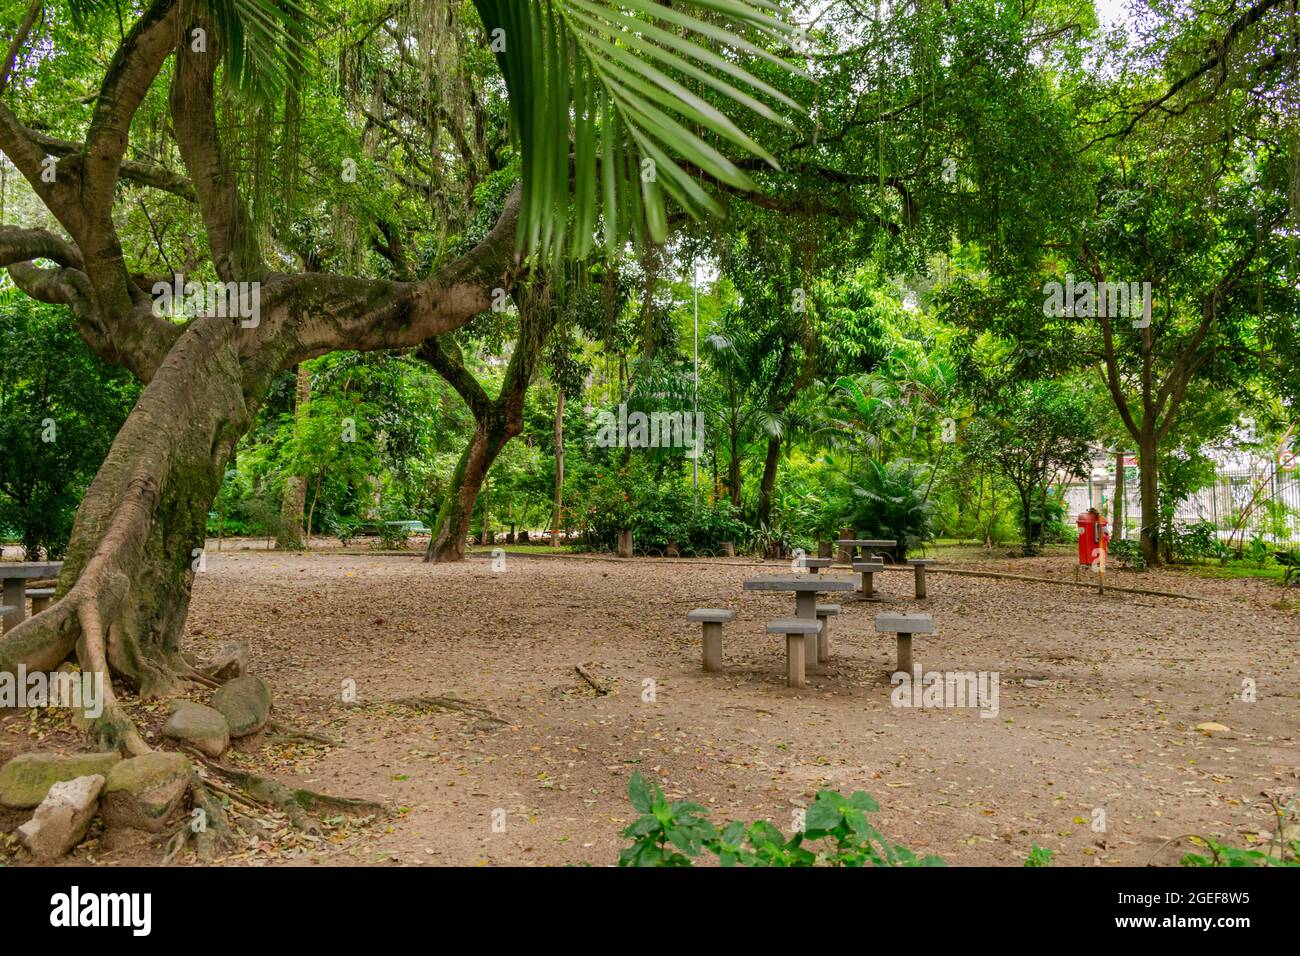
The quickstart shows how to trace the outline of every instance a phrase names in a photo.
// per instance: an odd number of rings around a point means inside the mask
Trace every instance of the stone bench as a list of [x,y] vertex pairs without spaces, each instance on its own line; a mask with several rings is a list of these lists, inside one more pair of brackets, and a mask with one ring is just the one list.
[[722,670],[722,624],[735,621],[737,614],[736,610],[711,608],[698,608],[689,611],[687,617],[689,621],[701,622],[703,629],[703,670],[715,672]]
[[40,588],[28,589],[26,593],[31,600],[33,616],[45,610],[51,603],[55,593],[56,588],[51,587],[47,588]]
[[805,670],[806,652],[810,646],[816,654],[817,637],[822,627],[822,622],[816,619],[794,618],[772,620],[767,626],[767,633],[772,634],[782,634],[786,635],[787,657],[787,685],[796,688],[805,687]]
[[897,653],[898,661],[896,671],[911,673],[913,666],[911,639],[914,634],[935,634],[933,621],[930,614],[883,612],[876,615],[875,620],[876,630],[881,633],[893,633],[897,635]]
[[908,559],[907,563],[913,567],[915,578],[915,596],[918,600],[927,598],[926,585],[926,579],[925,574],[927,566],[935,563],[935,559],[923,559]]
[[830,652],[830,617],[837,615],[841,612],[841,606],[837,604],[817,604],[816,609],[817,618],[821,625],[821,629],[818,636],[818,662],[823,665],[829,660]]
[[873,578],[874,574],[885,570],[885,565],[883,561],[872,561],[868,562],[853,562],[852,569],[861,574],[861,590],[864,598],[868,600],[878,600],[874,587]]

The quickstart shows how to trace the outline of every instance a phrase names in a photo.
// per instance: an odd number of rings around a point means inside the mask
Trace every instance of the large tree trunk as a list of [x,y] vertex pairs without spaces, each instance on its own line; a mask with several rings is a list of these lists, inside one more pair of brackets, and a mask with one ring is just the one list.
[[[493,420],[485,426],[480,425],[462,455],[450,480],[447,493],[436,519],[425,560],[433,562],[459,561],[464,559],[465,549],[476,501],[490,467],[506,444],[517,432],[502,420]],[[484,529],[488,518],[484,513]]]
[[[219,487],[233,447],[252,421],[230,324],[198,321],[189,327],[154,375],[117,437],[78,510],[58,589],[59,600],[45,611],[23,622],[0,641],[0,671],[14,671],[20,663],[30,670],[53,670],[77,648],[83,670],[109,672],[147,696],[174,693],[192,669],[179,653],[179,639],[187,613],[193,579],[204,544],[207,510]],[[141,753],[148,749],[112,701],[111,685],[105,680],[106,710],[92,728],[101,746]],[[250,396],[260,400],[265,383]]]
[[558,388],[557,393],[557,404],[555,420],[555,451],[556,465],[553,506],[551,543],[552,547],[559,547],[563,499],[564,466],[563,419],[565,396],[563,388]]
[[[150,750],[112,696],[114,677],[148,695],[177,691],[195,673],[177,646],[203,546],[206,516],[235,445],[248,428],[272,378],[284,368],[338,349],[373,350],[407,348],[460,327],[492,304],[493,289],[513,287],[521,268],[514,251],[521,191],[513,189],[494,228],[472,250],[416,282],[327,274],[289,275],[269,270],[236,175],[225,160],[216,119],[214,78],[219,60],[219,32],[179,4],[153,3],[128,32],[106,72],[86,138],[53,183],[42,177],[46,150],[7,109],[0,109],[0,146],[67,232],[70,242],[45,230],[0,226],[0,264],[23,292],[41,301],[68,306],[83,338],[100,359],[124,365],[147,384],[79,507],[55,603],[0,638],[0,671],[49,670],[76,651],[84,672],[104,678],[104,713],[90,725],[100,744],[138,754]],[[133,117],[168,57],[174,55],[170,101],[176,144],[189,177],[148,177],[198,206],[215,274],[223,282],[250,283],[237,296],[248,314],[195,317],[179,325],[160,313],[149,286],[127,272],[113,214]],[[183,27],[197,19],[209,32],[207,53],[194,52]]]
[[[522,431],[524,399],[542,350],[556,319],[546,286],[542,284],[515,293],[520,309],[520,330],[497,397],[492,400],[466,367],[456,340],[449,336],[430,339],[421,345],[418,356],[429,363],[464,399],[476,419],[476,432],[454,472],[437,518],[425,558],[426,562],[461,561],[476,502],[490,468],[507,442]],[[485,506],[481,513],[482,543],[491,543],[489,513]]]
[[[307,487],[307,477],[303,475],[291,475],[286,478],[276,545],[281,550],[302,550],[306,544],[304,537],[304,517]],[[311,396],[311,375],[305,363],[299,363],[297,370],[295,410],[295,427],[300,429],[309,412]]]
[[780,438],[772,436],[768,440],[767,449],[756,508],[756,524],[765,525],[769,524],[772,502],[772,498],[777,472],[781,442]]
[[1159,543],[1158,455],[1158,439],[1153,433],[1144,432],[1138,440],[1139,485],[1141,513],[1140,550],[1147,565],[1152,567],[1160,564]]
[[738,438],[734,432],[730,437],[730,457],[727,472],[727,485],[732,504],[738,509],[741,504],[742,489],[741,484],[741,469],[738,442]]

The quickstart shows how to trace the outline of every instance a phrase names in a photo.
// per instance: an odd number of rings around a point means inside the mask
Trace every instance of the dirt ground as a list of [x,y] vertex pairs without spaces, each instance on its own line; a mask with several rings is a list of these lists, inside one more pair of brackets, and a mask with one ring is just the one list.
[[[765,634],[766,621],[793,613],[793,595],[742,591],[745,578],[789,569],[787,564],[508,555],[503,569],[485,554],[455,565],[429,566],[412,555],[228,551],[210,553],[196,584],[186,644],[201,655],[232,639],[248,646],[251,670],[272,683],[276,720],[341,740],[340,747],[295,744],[262,736],[245,739],[227,760],[311,789],[382,802],[387,811],[370,819],[332,818],[325,836],[312,839],[275,821],[240,817],[245,842],[223,862],[246,864],[531,865],[612,864],[625,842],[618,832],[635,817],[625,792],[634,769],[658,781],[670,797],[704,803],[715,821],[768,819],[786,831],[818,789],[865,790],[881,803],[876,823],[892,841],[961,864],[1021,865],[1033,844],[1056,851],[1056,865],[1175,864],[1188,846],[1168,842],[1188,833],[1224,837],[1238,845],[1270,834],[1274,825],[1264,794],[1286,801],[1300,788],[1300,618],[1274,582],[1211,580],[1175,571],[1108,575],[1114,584],[1200,595],[1204,602],[932,573],[926,602],[912,600],[910,572],[878,574],[886,605],[838,595],[843,611],[833,622],[833,659],[801,692],[785,687],[783,639]],[[881,609],[929,611],[939,634],[915,638],[915,659],[925,670],[998,672],[998,714],[983,718],[978,708],[910,709],[891,706],[894,640],[874,632],[873,615]],[[25,712],[0,718],[0,761],[32,748],[85,749],[83,740],[57,716]],[[735,607],[740,619],[724,628],[724,674],[702,671],[699,627],[685,622],[686,611],[699,606]],[[103,835],[78,848],[69,863],[149,863],[161,858],[157,839],[123,843]],[[954,551],[939,554],[956,566],[1071,579],[1070,558],[995,559]],[[27,815],[0,811],[0,860],[13,851],[12,831]],[[157,703],[135,708],[145,726],[160,726],[166,709]],[[474,705],[461,711],[409,700],[450,696]],[[610,691],[600,695],[574,668],[578,665]],[[1207,721],[1230,729],[1212,734],[1194,728]],[[1241,699],[1253,680],[1257,700]]]

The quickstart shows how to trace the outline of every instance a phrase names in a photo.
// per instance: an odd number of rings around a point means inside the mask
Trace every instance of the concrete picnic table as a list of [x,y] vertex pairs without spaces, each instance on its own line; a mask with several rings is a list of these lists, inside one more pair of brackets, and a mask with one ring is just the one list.
[[3,616],[3,630],[6,631],[18,625],[26,616],[25,602],[27,581],[34,579],[57,578],[62,568],[63,561],[45,562],[20,562],[0,561],[0,582],[2,582],[2,592],[0,603],[6,607]]
[[769,591],[793,591],[796,595],[796,616],[803,619],[816,620],[816,595],[821,592],[854,590],[855,584],[853,580],[812,574],[801,575],[765,575],[744,581],[742,586],[746,590]]
[[836,544],[842,551],[846,551],[850,564],[855,557],[858,548],[894,548],[898,545],[896,540],[884,539],[837,539]]

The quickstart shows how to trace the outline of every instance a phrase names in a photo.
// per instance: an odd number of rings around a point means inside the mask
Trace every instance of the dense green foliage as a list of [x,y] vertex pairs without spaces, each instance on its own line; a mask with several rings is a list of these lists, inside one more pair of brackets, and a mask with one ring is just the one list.
[[820,865],[843,867],[882,866],[943,866],[943,861],[937,856],[920,857],[907,848],[890,843],[870,821],[868,814],[879,810],[876,801],[863,791],[847,797],[832,791],[821,791],[806,811],[803,827],[788,838],[779,828],[763,820],[750,824],[735,820],[719,829],[706,818],[707,808],[687,802],[669,802],[656,784],[646,781],[638,771],[632,775],[628,788],[629,799],[641,816],[622,832],[634,842],[620,853],[619,866],[691,866],[704,851],[714,855],[723,867],[806,867]]
[[[477,496],[473,533],[549,530],[554,516],[580,547],[612,548],[626,529],[640,551],[718,554],[725,541],[763,555],[814,549],[847,527],[916,550],[938,536],[1035,550],[1074,533],[1061,494],[1103,454],[1136,453],[1144,474],[1141,554],[1126,563],[1259,555],[1268,537],[1177,521],[1175,505],[1209,479],[1212,454],[1268,451],[1295,418],[1300,308],[1296,272],[1300,157],[1293,14],[1271,0],[1241,12],[1202,2],[1148,7],[1107,30],[1083,0],[885,6],[795,4],[782,27],[767,4],[546,3],[424,1],[396,7],[366,0],[332,11],[270,2],[266,33],[248,28],[238,3],[213,6],[224,44],[219,125],[262,243],[279,269],[404,279],[427,275],[486,235],[516,181],[527,185],[522,247],[582,261],[550,276],[555,322],[523,406],[523,427],[495,460]],[[311,405],[296,411],[292,374],[281,373],[231,463],[208,528],[212,534],[276,537],[290,477],[306,483],[303,523],[346,540],[386,519],[434,522],[476,425],[462,398],[409,351],[311,359]],[[6,415],[0,426],[5,534],[58,551],[79,497],[135,392],[81,350],[71,329],[12,293],[5,308]],[[93,115],[89,98],[128,21],[110,3],[47,4],[3,94],[7,110],[53,141],[78,140]],[[125,257],[142,275],[213,272],[197,209],[182,193],[122,182],[117,212]],[[476,380],[494,396],[522,327],[510,301],[450,334]],[[1070,281],[1151,283],[1150,321],[1045,308],[1048,287]],[[701,416],[692,446],[640,447],[602,441],[601,422],[626,414]],[[148,90],[131,124],[131,157],[179,169],[164,83]],[[49,217],[6,159],[0,214],[6,224],[47,225]],[[50,416],[76,441],[36,445],[32,425]],[[78,383],[49,392],[30,370],[57,353],[53,372]],[[533,20],[505,47],[493,45],[520,9]],[[1266,499],[1259,504],[1280,536],[1294,515]],[[6,22],[22,20],[27,3],[0,0]],[[565,452],[557,497],[557,434]]]
[[33,302],[9,289],[0,296],[0,537],[21,543],[29,559],[61,557],[68,542],[77,505],[139,392],[131,377],[93,357],[67,322],[62,309]]

